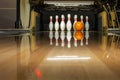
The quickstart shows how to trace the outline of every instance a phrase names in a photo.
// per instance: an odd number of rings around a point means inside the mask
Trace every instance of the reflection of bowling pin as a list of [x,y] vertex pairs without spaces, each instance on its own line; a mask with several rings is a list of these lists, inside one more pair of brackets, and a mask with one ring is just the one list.
[[75,34],[76,32],[74,30],[74,36],[73,34],[74,42],[74,46],[77,47],[77,39],[75,38]]
[[52,41],[53,37],[53,32],[51,30],[49,33],[50,43],[51,46],[53,43]]
[[81,40],[81,46],[83,46],[83,37]]
[[87,30],[88,32],[89,28],[88,16],[86,16],[85,28],[86,32]]
[[86,43],[86,45],[88,45],[89,33],[87,30],[85,33]]
[[67,36],[68,48],[72,47],[71,46],[71,43],[70,42],[72,37],[71,32],[72,31],[68,31],[67,34],[66,38]]
[[20,46],[20,55],[19,53],[20,57],[20,64],[25,67],[26,66],[30,65],[29,64],[30,54],[31,49],[30,51],[31,47],[30,49],[31,45],[30,44],[30,39],[28,35],[26,34],[25,33],[22,37],[22,38]]
[[60,34],[61,42],[62,40],[61,46],[64,47],[64,45],[65,33],[64,31],[61,31],[61,36]]
[[52,18],[54,17],[50,16],[49,28],[50,31],[54,30],[53,29],[53,23]]
[[58,19],[58,15],[56,15],[55,19],[56,17],[55,26],[55,30],[58,31],[59,29],[59,24]]
[[[81,41],[80,45],[83,46],[84,45],[83,42],[84,36],[81,40]],[[83,34],[83,31],[82,32]]]
[[58,46],[58,45],[59,33],[58,31],[55,31],[55,36],[56,42],[56,46]]
[[77,15],[74,15],[74,18],[73,29],[76,30],[75,28],[75,24],[77,21]]
[[60,27],[61,31],[65,30],[65,24],[64,19],[65,19],[64,15],[61,15],[61,20]]
[[67,15],[68,19],[66,26],[68,31],[70,31],[72,27],[72,24],[70,18],[71,20],[71,15],[69,14]]

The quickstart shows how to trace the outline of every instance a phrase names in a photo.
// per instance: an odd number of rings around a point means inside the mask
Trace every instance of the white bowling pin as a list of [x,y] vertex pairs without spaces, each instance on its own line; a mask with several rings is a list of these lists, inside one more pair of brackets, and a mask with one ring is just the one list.
[[53,20],[52,22],[53,17],[51,15],[50,17],[49,28],[50,31],[54,30],[53,29]]
[[60,27],[61,31],[65,30],[65,21],[64,23],[65,16],[63,15],[61,15],[61,20]]
[[53,41],[52,43],[53,37],[53,32],[51,30],[49,33],[50,45],[53,45]]
[[77,39],[75,38],[75,34],[76,32],[74,30],[74,36],[73,34],[74,42],[74,46],[77,47]]
[[74,15],[74,18],[73,29],[76,30],[75,28],[75,24],[77,21],[77,15]]
[[70,31],[72,27],[71,19],[71,15],[69,14],[67,15],[68,19],[68,20],[66,24],[67,30]]
[[85,28],[86,32],[87,30],[88,32],[89,28],[88,16],[86,16]]
[[72,47],[71,46],[71,43],[70,42],[72,37],[71,32],[72,31],[68,31],[67,34],[66,38],[67,36],[68,48]]
[[64,45],[65,33],[64,31],[61,31],[61,33],[60,37],[62,42],[61,41],[61,46],[64,47]]
[[84,25],[83,16],[84,15],[81,15],[80,18],[81,21]]
[[[84,18],[82,14],[80,17],[81,21],[83,24],[84,26],[84,23],[83,18]],[[84,31],[84,28],[83,29]]]
[[84,24],[83,17],[83,15],[81,15],[80,18],[82,23]]
[[86,31],[85,34],[86,41],[86,45],[88,45],[89,33],[89,31]]
[[55,19],[56,17],[55,26],[55,30],[58,31],[59,29],[59,24],[58,19],[58,15],[56,15]]
[[56,46],[60,45],[58,43],[59,36],[59,32],[57,31],[55,31],[55,33],[56,45]]

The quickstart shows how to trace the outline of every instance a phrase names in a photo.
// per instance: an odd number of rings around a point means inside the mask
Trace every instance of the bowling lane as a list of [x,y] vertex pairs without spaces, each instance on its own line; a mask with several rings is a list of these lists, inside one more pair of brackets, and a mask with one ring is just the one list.
[[118,34],[106,34],[95,32],[42,32],[38,33],[34,33],[17,35],[4,35],[0,36],[0,65],[0,80],[120,80],[120,57],[119,59],[120,55],[119,53],[120,49],[120,35]]

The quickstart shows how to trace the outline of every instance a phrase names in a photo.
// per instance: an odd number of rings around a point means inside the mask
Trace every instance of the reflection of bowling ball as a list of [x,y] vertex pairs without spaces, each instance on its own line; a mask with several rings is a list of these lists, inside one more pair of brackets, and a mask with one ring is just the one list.
[[80,21],[77,21],[75,24],[75,28],[78,32],[78,30],[82,30],[84,28],[84,24]]
[[83,37],[83,33],[80,31],[76,31],[74,35],[77,40],[81,40]]

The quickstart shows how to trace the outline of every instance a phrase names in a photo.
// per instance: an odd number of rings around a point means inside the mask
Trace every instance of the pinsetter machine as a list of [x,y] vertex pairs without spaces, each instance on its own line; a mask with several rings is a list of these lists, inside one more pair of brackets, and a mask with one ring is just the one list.
[[[64,14],[66,18],[65,17],[65,22],[67,19],[67,15],[68,13],[71,14],[71,20],[73,24],[73,18],[74,14],[77,14],[78,16],[78,20],[80,20],[80,15],[87,16],[89,17],[90,29],[91,30],[103,30],[103,28],[107,28],[108,30],[109,26],[111,28],[119,28],[118,18],[116,14],[116,7],[118,2],[119,1],[115,0],[115,3],[112,4],[112,7],[108,5],[111,5],[110,0],[77,0],[44,0],[17,0],[17,12],[16,23],[16,28],[30,29],[39,31],[41,30],[44,31],[49,30],[48,27],[49,20],[49,16],[53,16],[53,23],[55,20],[55,15],[61,16],[59,15]],[[32,22],[36,22],[34,23],[37,24],[31,27],[33,28],[30,28]],[[32,15],[32,11],[39,15],[36,16]],[[34,21],[33,21],[33,17],[34,17]],[[105,17],[106,16],[108,17]],[[112,17],[113,16],[115,17]],[[85,19],[84,20],[85,22]]]

